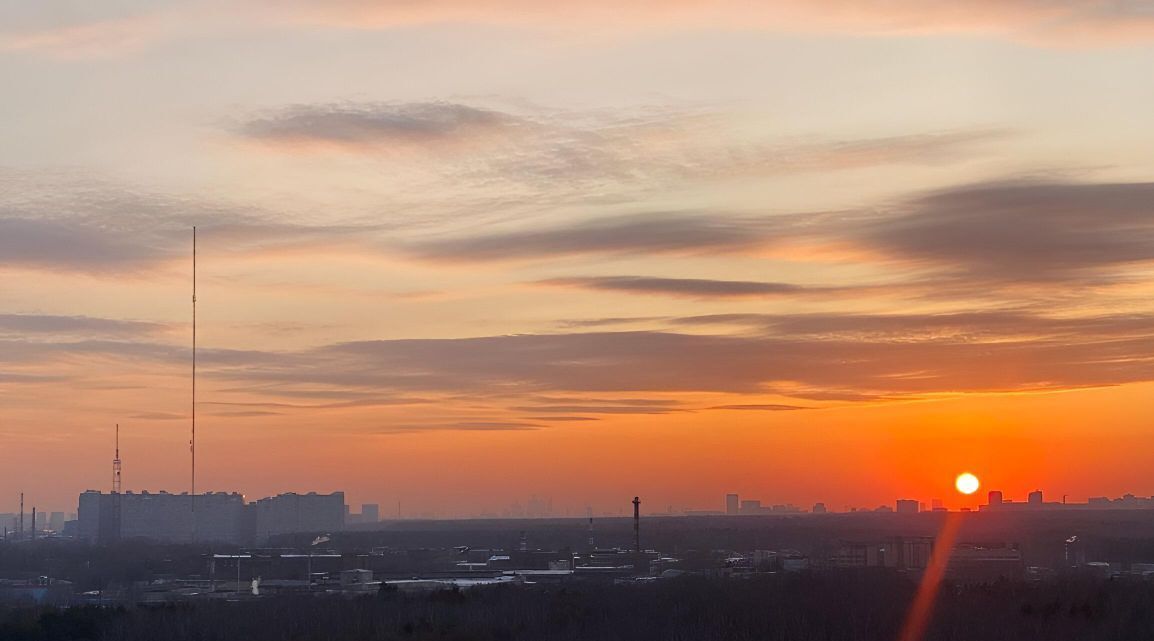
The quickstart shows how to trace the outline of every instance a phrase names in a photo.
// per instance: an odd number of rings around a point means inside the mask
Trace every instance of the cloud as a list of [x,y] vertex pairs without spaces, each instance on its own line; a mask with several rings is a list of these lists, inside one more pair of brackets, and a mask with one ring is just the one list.
[[[534,416],[594,417],[609,415],[662,415],[695,410],[673,398],[638,398],[639,394],[717,393],[779,396],[837,403],[925,397],[932,394],[1070,389],[1154,380],[1154,318],[1149,315],[1052,316],[1021,309],[957,314],[868,315],[860,314],[745,315],[751,333],[722,335],[660,331],[603,332],[494,336],[472,338],[359,341],[297,351],[205,350],[201,363],[206,389],[249,391],[249,399],[211,401],[229,412],[281,412],[412,404],[414,392],[437,395],[446,407],[468,407],[481,397],[487,410]],[[44,342],[0,339],[0,363],[20,365],[19,375],[57,375],[62,368],[98,362],[103,375],[156,373],[187,364],[187,348],[145,341],[82,340]],[[801,405],[733,402],[710,407],[772,411]],[[485,418],[428,423],[482,430],[481,423],[506,420]],[[317,391],[332,390],[333,402],[293,403],[294,393],[315,399]],[[697,317],[687,320],[705,328],[716,319]]]
[[423,259],[446,262],[471,262],[549,258],[566,255],[651,253],[674,254],[704,254],[749,251],[771,241],[771,231],[780,226],[770,219],[719,215],[676,213],[649,213],[626,216],[586,220],[546,229],[528,229],[411,244],[407,248],[408,253]]
[[300,105],[286,108],[244,123],[239,131],[241,135],[254,140],[275,145],[333,147],[359,149],[385,149],[398,146],[404,147],[462,143],[470,139],[509,135],[527,123],[508,114],[461,104],[442,102],[418,102],[414,103],[387,103]]
[[96,272],[132,272],[154,265],[164,257],[165,252],[147,240],[134,241],[129,237],[107,232],[82,223],[54,220],[40,220],[13,218],[0,218],[0,266],[15,266],[48,269],[63,269]]
[[279,416],[284,414],[281,412],[254,410],[249,410],[245,411],[217,412],[211,415],[217,417],[238,418],[257,418],[271,416]]
[[668,295],[695,298],[733,298],[793,296],[822,291],[791,284],[766,282],[632,276],[609,276],[605,277],[578,277],[560,278],[538,281],[537,284],[617,292]]
[[1146,39],[1154,33],[1154,9],[1144,0],[977,0],[891,0],[885,1],[839,0],[776,0],[753,4],[739,0],[678,0],[656,3],[645,0],[565,0],[544,5],[527,0],[428,0],[418,3],[369,0],[291,0],[298,20],[354,28],[385,28],[424,23],[520,24],[561,30],[597,28],[598,33],[611,32],[720,29],[762,30],[775,32],[846,33],[856,35],[918,35],[945,33],[991,35],[1047,44],[1103,44]]
[[1145,0],[773,0],[754,4],[743,0],[623,0],[562,0],[545,4],[528,0],[228,0],[107,0],[96,4],[63,0],[39,0],[33,3],[0,2],[0,51],[25,51],[83,61],[95,56],[128,54],[165,41],[216,36],[223,32],[253,35],[265,31],[285,32],[287,27],[385,30],[431,24],[510,25],[554,32],[622,38],[640,34],[685,31],[760,31],[777,33],[920,36],[938,34],[990,36],[1049,46],[1106,46],[1150,40],[1154,35],[1154,8]]
[[1074,317],[1046,316],[1023,309],[927,314],[870,314],[836,313],[780,314],[722,314],[684,317],[670,320],[672,324],[689,326],[742,325],[770,335],[912,342],[948,339],[969,341],[1014,338],[1032,338],[1123,337],[1146,334],[1154,325],[1154,315],[1140,313]]
[[708,409],[719,410],[756,411],[790,411],[812,409],[812,407],[781,404],[731,404],[711,407]]
[[130,416],[131,419],[140,420],[156,420],[163,421],[184,420],[188,420],[189,416],[188,415],[165,412],[144,412]]
[[671,407],[636,405],[589,405],[578,404],[574,405],[542,405],[514,407],[513,410],[523,412],[530,412],[568,414],[575,413],[598,414],[615,414],[660,415],[688,411],[683,409]]
[[102,275],[140,275],[156,271],[175,261],[187,261],[191,251],[191,227],[198,226],[203,251],[210,253],[249,253],[289,249],[317,249],[360,244],[370,248],[368,237],[377,227],[337,225],[316,226],[286,222],[262,210],[218,203],[209,200],[141,192],[109,184],[66,179],[38,180],[0,172],[0,267]]
[[531,431],[543,428],[544,424],[514,421],[460,421],[462,422],[438,423],[402,423],[386,425],[372,430],[378,434],[399,434],[434,431],[458,431],[481,432],[514,431]]
[[913,200],[902,207],[906,211],[862,225],[855,233],[857,242],[896,258],[981,281],[1038,282],[1109,282],[1119,279],[1118,270],[1154,260],[1154,183],[1085,184],[1056,182],[1014,182],[971,185],[943,191]]
[[[1037,337],[1029,325],[1003,336],[983,336],[978,332],[954,332],[929,340],[862,335],[852,331],[831,335],[707,335],[649,331],[359,342],[333,345],[293,359],[290,364],[231,369],[217,374],[226,378],[299,383],[322,382],[367,388],[518,395],[542,392],[670,392],[779,393],[800,398],[886,398],[933,393],[1057,389],[1145,381],[1154,376],[1154,330],[1135,326],[1132,318],[1084,320],[1082,332]],[[588,405],[554,402],[551,411],[567,414],[591,412]],[[1055,321],[1040,317],[1034,320],[1042,328]],[[519,406],[517,411],[541,413],[541,409]],[[605,408],[629,407],[610,401]]]
[[35,335],[49,334],[58,335],[78,335],[112,337],[122,337],[145,336],[161,333],[169,329],[169,325],[149,322],[89,317],[85,316],[69,316],[30,314],[0,314],[0,334]]
[[604,318],[574,319],[569,319],[557,321],[556,325],[561,328],[566,329],[578,329],[599,328],[609,326],[613,326],[643,324],[647,324],[652,322],[665,320],[665,317],[608,317]]
[[493,190],[497,184],[509,189],[534,189],[554,193],[577,190],[587,204],[593,190],[653,189],[690,180],[724,180],[740,177],[861,169],[875,166],[942,164],[973,156],[980,144],[1006,138],[1010,132],[990,130],[962,130],[855,139],[832,139],[825,137],[752,138],[740,116],[684,106],[670,105],[598,110],[562,110],[525,106],[485,106],[441,101],[296,105],[268,111],[241,124],[234,130],[243,140],[260,144],[266,150],[292,154],[310,154],[320,151],[362,154],[392,165],[394,171]]
[[0,384],[28,384],[53,383],[65,381],[67,377],[59,376],[30,374],[0,371]]
[[[769,216],[691,213],[654,213],[588,220],[555,227],[512,231],[420,243],[405,248],[412,254],[426,259],[447,262],[523,260],[575,255],[672,254],[676,255],[765,254],[781,250],[787,259],[800,247],[802,260],[818,257],[825,248],[834,248],[842,264],[852,261],[883,268],[901,278],[879,285],[840,287],[642,276],[575,277],[546,280],[542,284],[601,290],[700,297],[818,295],[873,292],[949,300],[1003,298],[1006,289],[1045,291],[1052,297],[1071,287],[1136,283],[1134,270],[1154,263],[1154,183],[1102,183],[1005,181],[964,185],[906,199],[877,209],[842,213],[803,213]],[[628,319],[574,320],[575,325],[617,324]]]

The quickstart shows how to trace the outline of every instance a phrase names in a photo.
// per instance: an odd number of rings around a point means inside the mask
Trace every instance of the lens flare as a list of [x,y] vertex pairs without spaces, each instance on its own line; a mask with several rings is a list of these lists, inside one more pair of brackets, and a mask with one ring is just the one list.
[[980,481],[974,474],[967,472],[957,476],[955,483],[956,488],[960,493],[968,495],[972,494],[978,490],[980,486]]

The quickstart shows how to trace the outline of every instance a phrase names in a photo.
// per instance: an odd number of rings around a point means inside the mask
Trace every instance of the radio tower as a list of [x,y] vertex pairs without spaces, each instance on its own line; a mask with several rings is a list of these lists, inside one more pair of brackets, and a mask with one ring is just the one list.
[[115,455],[113,461],[113,471],[112,494],[121,494],[121,476],[122,464],[119,452],[119,424],[116,424],[115,433]]
[[195,543],[197,536],[196,509],[196,397],[197,349],[196,321],[197,285],[197,230],[195,225],[192,229],[192,368],[191,391],[191,437],[190,442],[191,464],[191,497],[190,495],[192,518],[192,539]]

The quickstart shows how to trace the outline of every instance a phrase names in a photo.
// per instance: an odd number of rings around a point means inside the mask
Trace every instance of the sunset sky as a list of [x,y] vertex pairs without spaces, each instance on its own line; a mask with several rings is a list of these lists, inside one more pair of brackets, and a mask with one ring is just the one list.
[[[346,491],[350,503],[380,502],[383,514],[477,515],[548,496],[558,514],[617,513],[639,494],[645,510],[721,509],[725,491],[773,503],[874,507],[900,497],[973,506],[992,488],[1016,499],[1039,487],[1055,499],[1154,492],[1154,3],[1145,0],[120,0],[0,0],[0,513],[15,509],[19,491],[40,508],[73,511],[79,491],[110,488],[114,424],[120,423],[125,489],[184,491],[189,485],[191,227],[199,228],[198,490],[239,490],[251,498],[284,491]],[[953,491],[954,476],[968,469],[985,484],[974,498]]]

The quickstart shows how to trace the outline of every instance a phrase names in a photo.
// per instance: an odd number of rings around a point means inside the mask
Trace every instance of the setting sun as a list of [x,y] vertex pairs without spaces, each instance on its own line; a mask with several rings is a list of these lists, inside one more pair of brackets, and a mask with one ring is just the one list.
[[980,481],[974,474],[966,472],[959,475],[956,479],[955,484],[956,488],[960,493],[968,495],[972,494],[978,490],[980,486]]

